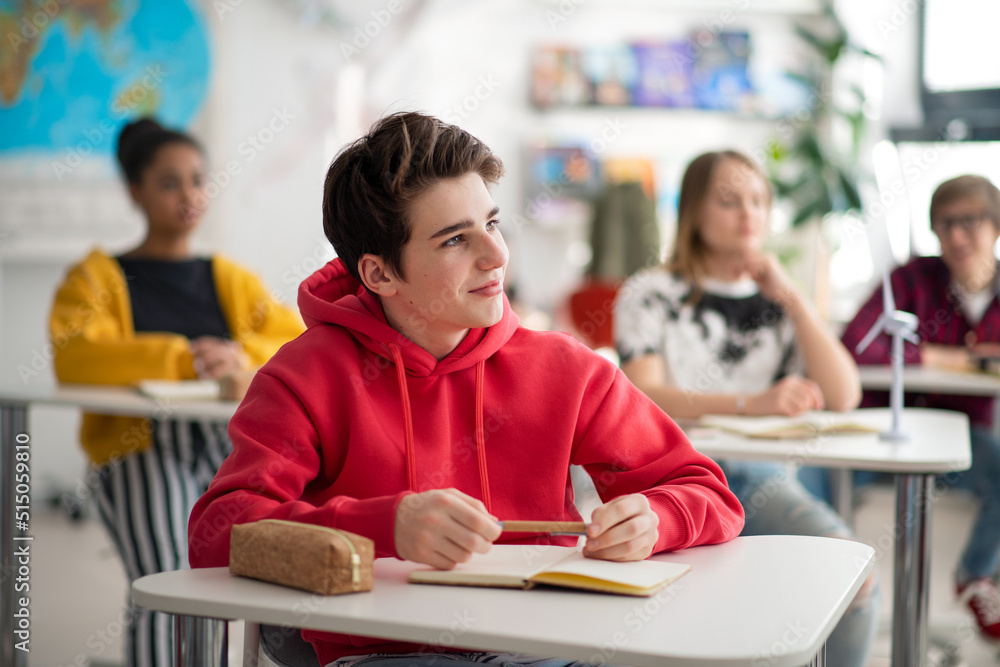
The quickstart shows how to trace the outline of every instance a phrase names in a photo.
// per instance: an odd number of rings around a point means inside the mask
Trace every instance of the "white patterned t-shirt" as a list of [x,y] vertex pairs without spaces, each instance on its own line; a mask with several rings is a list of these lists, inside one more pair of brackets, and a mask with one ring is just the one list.
[[801,371],[800,355],[795,340],[794,326],[780,305],[762,296],[756,283],[749,279],[732,282],[707,279],[703,282],[701,298],[693,305],[686,303],[693,289],[692,284],[662,269],[653,269],[640,272],[629,278],[619,291],[615,307],[615,339],[622,364],[649,354],[659,355],[664,360],[670,382],[680,388],[701,393],[761,393],[785,376]]

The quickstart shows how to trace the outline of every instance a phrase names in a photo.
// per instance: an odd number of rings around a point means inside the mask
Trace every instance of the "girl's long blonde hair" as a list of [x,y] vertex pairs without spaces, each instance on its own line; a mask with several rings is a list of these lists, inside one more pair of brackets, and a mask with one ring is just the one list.
[[688,302],[696,302],[701,295],[701,284],[706,273],[705,264],[706,247],[700,233],[701,220],[704,203],[711,194],[710,187],[718,167],[726,160],[734,160],[749,168],[753,173],[760,177],[766,188],[769,206],[771,198],[770,182],[760,166],[745,154],[731,149],[705,153],[695,158],[688,166],[684,173],[678,202],[677,231],[672,251],[665,266],[669,271],[694,284],[694,290]]

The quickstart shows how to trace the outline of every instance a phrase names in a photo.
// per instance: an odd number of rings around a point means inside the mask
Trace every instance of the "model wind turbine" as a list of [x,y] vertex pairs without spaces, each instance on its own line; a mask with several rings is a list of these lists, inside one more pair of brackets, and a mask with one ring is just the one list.
[[874,325],[857,346],[856,350],[859,354],[870,345],[879,334],[884,332],[892,337],[891,360],[892,378],[890,394],[890,402],[892,418],[891,430],[880,434],[881,439],[895,442],[908,440],[909,436],[901,430],[900,424],[903,404],[903,343],[904,339],[918,345],[920,339],[916,333],[918,322],[917,317],[910,313],[896,310],[890,279],[888,271],[885,271],[883,283],[883,311]]

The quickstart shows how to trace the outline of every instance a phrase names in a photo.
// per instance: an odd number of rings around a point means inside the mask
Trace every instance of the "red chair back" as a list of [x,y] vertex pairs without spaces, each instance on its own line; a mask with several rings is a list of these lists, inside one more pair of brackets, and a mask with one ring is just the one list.
[[614,331],[613,324],[614,302],[620,283],[608,283],[591,281],[569,297],[570,315],[578,337],[592,349],[614,346]]

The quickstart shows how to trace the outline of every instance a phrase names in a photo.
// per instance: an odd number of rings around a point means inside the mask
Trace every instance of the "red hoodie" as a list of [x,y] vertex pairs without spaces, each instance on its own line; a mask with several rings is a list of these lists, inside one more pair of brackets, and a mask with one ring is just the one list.
[[[452,487],[481,500],[500,519],[579,520],[568,473],[570,464],[581,464],[593,478],[603,501],[634,492],[646,495],[660,522],[655,552],[728,541],[743,529],[743,511],[716,463],[695,451],[675,423],[607,361],[565,334],[524,330],[506,302],[501,322],[486,329],[473,329],[453,352],[440,361],[388,325],[378,299],[365,291],[336,258],[301,285],[298,304],[309,329],[284,347],[257,374],[228,428],[235,448],[191,513],[188,548],[192,567],[227,566],[230,526],[267,518],[287,519],[348,530],[374,539],[378,556],[396,556],[393,535],[396,505],[408,493]],[[387,640],[303,631],[324,665],[344,655],[418,650],[422,647]],[[576,537],[533,537],[519,542],[575,544]]]

